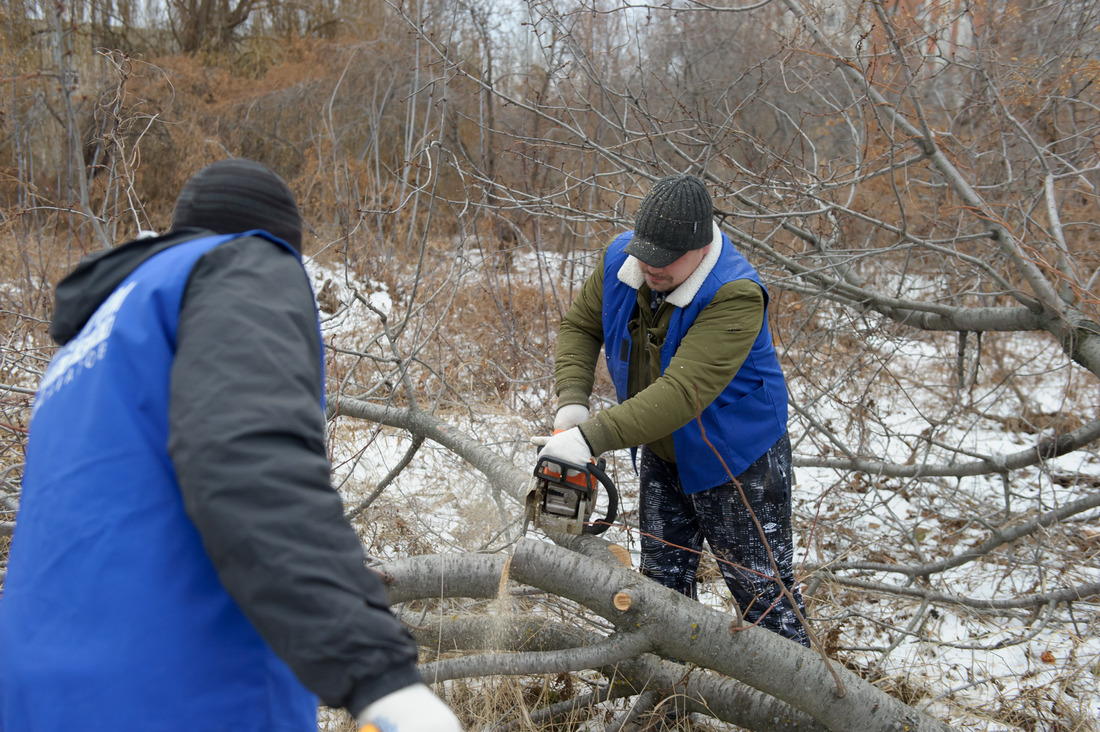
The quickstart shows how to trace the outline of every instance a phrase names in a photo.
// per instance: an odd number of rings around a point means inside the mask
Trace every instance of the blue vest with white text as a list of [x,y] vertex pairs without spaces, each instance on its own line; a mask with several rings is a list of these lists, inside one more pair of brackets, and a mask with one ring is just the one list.
[[262,638],[223,587],[184,506],[168,450],[169,392],[181,303],[190,273],[202,254],[232,239],[253,234],[293,249],[262,231],[204,237],[182,242],[152,256],[133,271],[100,306],[77,336],[57,352],[38,388],[29,435],[22,497],[0,609],[0,728],[3,732],[140,731],[145,732],[316,732],[317,701]]
[[[785,380],[772,342],[765,312],[763,325],[746,359],[730,383],[699,415],[707,437],[715,449],[705,443],[698,419],[693,419],[673,433],[677,467],[685,493],[693,493],[729,482],[765,453],[787,430],[788,398]],[[616,275],[629,256],[623,251],[634,232],[624,232],[613,241],[605,254],[603,288],[603,325],[606,362],[620,403],[628,397],[630,339],[629,324],[637,306],[637,290],[622,282]],[[661,352],[661,369],[663,373],[695,319],[723,285],[741,279],[749,279],[762,287],[767,305],[768,295],[755,270],[723,233],[721,254],[690,304],[684,308],[674,308]]]

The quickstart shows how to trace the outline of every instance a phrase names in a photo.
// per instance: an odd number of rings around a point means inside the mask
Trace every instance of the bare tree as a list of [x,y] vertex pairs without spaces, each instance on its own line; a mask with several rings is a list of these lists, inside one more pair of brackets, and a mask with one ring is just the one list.
[[[1067,468],[1066,455],[1093,461],[1100,428],[1094,397],[1099,364],[1094,234],[1098,164],[1096,98],[1090,61],[1097,42],[1093,3],[946,8],[911,3],[810,6],[792,2],[726,7],[690,2],[670,6],[575,4],[529,3],[530,43],[542,54],[523,84],[485,75],[417,18],[405,16],[453,88],[458,78],[499,99],[498,114],[482,142],[500,146],[496,157],[439,139],[440,160],[457,165],[468,185],[494,191],[498,211],[566,228],[533,244],[547,253],[603,244],[599,232],[630,225],[632,207],[652,179],[677,170],[701,174],[711,185],[724,232],[761,269],[772,292],[771,322],[791,381],[796,465],[866,494],[864,508],[808,505],[802,516],[816,560],[807,569],[808,594],[837,613],[823,627],[826,651],[864,620],[888,625],[891,642],[874,650],[862,672],[877,679],[897,649],[945,609],[1022,622],[1024,629],[995,641],[959,641],[982,649],[1023,644],[1054,624],[1072,633],[1095,622],[1098,587],[1088,552],[1066,553],[1079,527],[1095,519],[1100,498],[1089,472]],[[820,520],[888,506],[901,496],[913,511],[890,515],[886,547],[870,546]],[[858,617],[844,610],[846,593],[882,595],[911,609],[893,619]],[[989,561],[999,565],[1002,591],[992,595],[958,584],[958,568]],[[1017,444],[991,449],[976,436],[989,425],[1007,426],[1019,436]],[[1053,401],[1033,388],[1037,370],[1062,374],[1064,387]],[[899,403],[921,407],[917,421],[898,422]],[[929,546],[928,516],[942,520],[938,546]]]

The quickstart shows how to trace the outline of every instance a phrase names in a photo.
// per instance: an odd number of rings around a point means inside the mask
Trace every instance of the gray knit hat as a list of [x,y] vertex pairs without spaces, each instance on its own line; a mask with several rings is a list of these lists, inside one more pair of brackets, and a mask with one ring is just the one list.
[[640,205],[636,214],[634,236],[625,248],[625,252],[636,257],[647,265],[658,268],[667,266],[687,252],[704,247],[712,241],[713,206],[711,197],[703,182],[695,176],[685,174],[665,177],[655,183]]
[[232,158],[213,163],[200,170],[189,179],[178,196],[172,220],[172,230],[187,227],[198,227],[222,234],[237,233],[254,229],[261,229],[274,235],[301,252],[302,223],[295,197],[285,182],[277,174],[258,162],[241,158]]

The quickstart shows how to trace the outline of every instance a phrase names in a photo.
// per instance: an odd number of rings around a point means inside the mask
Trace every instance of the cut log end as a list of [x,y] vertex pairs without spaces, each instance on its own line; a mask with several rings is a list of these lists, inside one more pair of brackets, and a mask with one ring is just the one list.
[[625,566],[628,568],[632,566],[630,552],[625,548],[619,545],[613,544],[608,547],[608,551]]

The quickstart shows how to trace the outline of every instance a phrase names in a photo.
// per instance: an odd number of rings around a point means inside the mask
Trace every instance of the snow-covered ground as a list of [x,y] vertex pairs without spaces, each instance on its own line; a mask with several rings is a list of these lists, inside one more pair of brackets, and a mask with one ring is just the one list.
[[[1100,530],[1095,509],[1003,547],[983,558],[912,581],[903,573],[836,568],[837,582],[821,572],[848,561],[911,567],[954,557],[988,540],[995,526],[1017,524],[1095,492],[1100,482],[1100,458],[1088,449],[1002,476],[891,478],[818,467],[797,468],[794,512],[797,552],[813,626],[835,656],[916,707],[966,730],[1100,730],[1100,615],[1096,599],[1038,609],[982,609],[981,600],[998,603],[1100,581]],[[996,355],[967,389],[956,389],[944,369],[955,343],[880,336],[871,328],[862,342],[875,375],[805,378],[788,373],[793,402],[806,407],[840,439],[889,462],[937,464],[1020,452],[1051,432],[1040,427],[1028,433],[1018,428],[1022,415],[1095,414],[1098,390],[1095,379],[1065,362],[1057,347],[1042,336],[1018,335],[997,343]],[[519,531],[522,508],[508,497],[494,494],[484,478],[449,451],[429,441],[372,506],[360,526],[374,553],[389,557],[435,552],[506,550]],[[438,411],[436,416],[527,469],[535,457],[528,438],[545,428],[552,402],[545,379],[533,379],[522,391]],[[411,442],[405,432],[343,418],[332,427],[334,472],[350,505],[356,505],[398,464]],[[382,328],[379,314],[395,310],[386,284],[349,280],[346,274],[310,263],[316,291],[326,288],[345,306],[324,318],[325,341],[350,350],[386,350],[374,340]],[[603,535],[637,553],[636,535],[630,528],[637,503],[637,483],[627,452],[608,455],[609,471],[621,491],[624,521]],[[791,419],[796,458],[840,457],[797,415]],[[705,571],[700,601],[728,610],[728,594],[715,573]],[[519,259],[512,275],[535,269],[531,261]],[[853,419],[853,406],[861,404],[866,420]],[[377,312],[355,299],[355,289]]]

